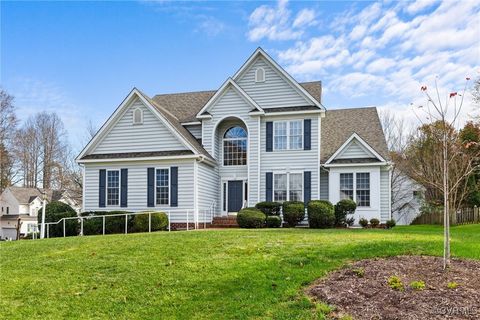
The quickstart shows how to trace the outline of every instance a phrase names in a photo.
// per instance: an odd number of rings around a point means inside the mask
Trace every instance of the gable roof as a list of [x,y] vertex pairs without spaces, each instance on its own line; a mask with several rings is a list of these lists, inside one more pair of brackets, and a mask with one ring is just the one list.
[[12,194],[17,200],[21,204],[29,204],[38,197],[43,200],[43,194],[45,191],[46,195],[47,201],[55,201],[60,200],[64,192],[57,190],[37,188],[33,188],[19,187],[12,186],[8,188]]
[[[379,154],[364,140],[356,133],[353,133],[330,157],[326,162],[326,164],[333,163],[354,163],[383,162],[387,161]],[[358,142],[358,146],[360,147],[367,157],[358,157],[354,158],[346,157],[340,157],[351,145],[354,141]]]
[[[199,112],[215,94],[219,90],[211,90],[207,91],[189,92],[182,93],[160,94],[154,96],[152,100],[176,117],[180,123],[196,122],[197,120],[196,116]],[[301,86],[320,102],[322,90],[321,81],[315,81],[311,82],[300,83]]]
[[359,136],[362,140],[384,159],[389,161],[389,155],[387,145],[376,107],[361,108],[327,110],[321,124],[321,163],[325,163],[341,147],[355,134]]

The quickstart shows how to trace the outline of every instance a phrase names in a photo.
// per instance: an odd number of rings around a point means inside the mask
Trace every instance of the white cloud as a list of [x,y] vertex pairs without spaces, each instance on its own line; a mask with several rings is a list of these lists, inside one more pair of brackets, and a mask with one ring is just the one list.
[[301,27],[307,25],[311,25],[314,23],[315,19],[315,14],[314,10],[310,9],[302,9],[297,15],[293,23],[293,28],[296,28]]
[[200,21],[196,30],[198,32],[203,33],[211,37],[217,36],[217,35],[221,33],[226,29],[226,25],[221,21],[211,16],[207,16],[203,15],[198,17]]
[[435,0],[417,0],[411,3],[410,3],[406,9],[407,12],[411,14],[414,14],[427,8],[439,1]]

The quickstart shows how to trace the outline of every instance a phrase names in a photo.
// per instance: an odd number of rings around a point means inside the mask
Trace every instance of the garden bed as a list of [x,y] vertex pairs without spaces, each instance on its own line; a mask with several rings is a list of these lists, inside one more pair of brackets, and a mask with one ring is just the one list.
[[[372,259],[359,261],[331,274],[307,289],[307,294],[311,296],[316,300],[334,306],[331,316],[335,318],[350,316],[356,319],[480,319],[480,261],[464,260],[453,259],[447,272],[442,269],[443,259],[438,257],[416,256],[400,256],[383,259]],[[400,280],[395,290],[393,284],[389,285],[389,279]],[[422,289],[422,280],[425,286]]]

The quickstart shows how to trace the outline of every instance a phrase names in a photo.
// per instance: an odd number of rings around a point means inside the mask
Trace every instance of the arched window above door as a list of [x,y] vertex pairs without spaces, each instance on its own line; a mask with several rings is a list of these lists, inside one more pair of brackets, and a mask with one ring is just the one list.
[[247,165],[247,139],[248,135],[246,130],[240,126],[234,126],[225,131],[223,138],[223,166]]

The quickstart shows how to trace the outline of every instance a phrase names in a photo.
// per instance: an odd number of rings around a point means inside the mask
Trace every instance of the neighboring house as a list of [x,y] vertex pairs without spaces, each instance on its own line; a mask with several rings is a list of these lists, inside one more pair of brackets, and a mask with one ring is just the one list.
[[392,175],[392,218],[396,221],[398,225],[409,225],[420,213],[421,208],[424,202],[424,195],[425,191],[424,187],[408,176],[395,168]]
[[224,216],[238,212],[243,207],[252,206],[261,201],[273,201],[327,199],[334,203],[343,198],[352,198],[359,204],[355,217],[378,218],[383,222],[391,218],[390,187],[390,172],[387,147],[376,108],[343,109],[327,111],[321,103],[321,82],[298,83],[259,47],[234,75],[226,80],[218,90],[158,95],[150,98],[136,88],[131,91],[77,158],[84,171],[84,210],[100,211],[119,210],[137,211],[146,210],[162,210],[170,213],[172,223],[185,225],[186,220],[211,223],[211,213]]
[[68,204],[78,212],[81,210],[81,199],[77,199],[73,197],[66,191],[59,191],[47,189],[15,187],[11,186],[6,188],[0,196],[0,238],[5,239],[16,239],[17,233],[17,226],[19,219],[21,223],[20,228],[20,234],[25,235],[37,229],[38,211],[43,205],[43,194],[45,193],[47,203],[53,201],[59,201]]

